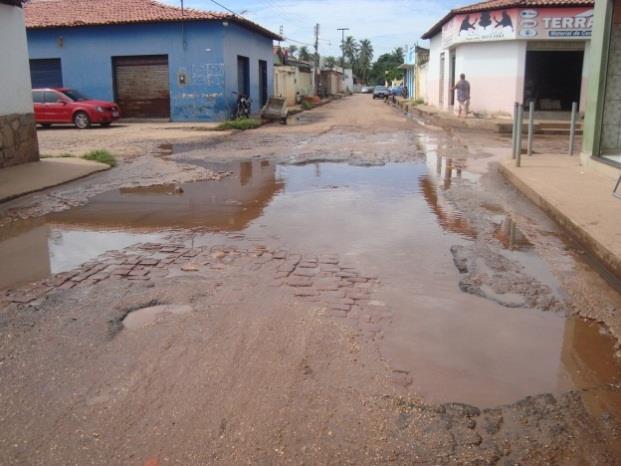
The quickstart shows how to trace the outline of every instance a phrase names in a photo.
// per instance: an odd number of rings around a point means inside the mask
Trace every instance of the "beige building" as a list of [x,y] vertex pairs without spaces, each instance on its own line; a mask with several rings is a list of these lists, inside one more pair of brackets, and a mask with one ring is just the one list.
[[290,57],[285,50],[280,47],[274,47],[274,95],[278,97],[286,98],[288,105],[294,105],[300,102],[303,97],[315,95],[315,89],[313,77],[313,68],[310,63]]

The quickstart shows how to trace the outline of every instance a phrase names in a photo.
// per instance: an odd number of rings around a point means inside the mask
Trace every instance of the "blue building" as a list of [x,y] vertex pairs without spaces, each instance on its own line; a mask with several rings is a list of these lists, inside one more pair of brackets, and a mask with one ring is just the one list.
[[408,92],[407,98],[412,98],[415,94],[416,90],[415,89],[416,81],[415,77],[416,69],[416,60],[415,47],[407,46],[405,52],[404,59],[404,63],[399,67],[404,70],[404,84],[407,88]]
[[124,117],[150,117],[169,118],[173,121],[215,121],[229,118],[236,98],[234,91],[250,95],[252,102],[252,111],[256,112],[272,93],[273,67],[272,44],[279,36],[246,19],[236,15],[177,8],[149,0],[31,0],[25,8],[31,74],[33,87],[72,87],[93,98],[118,101]]

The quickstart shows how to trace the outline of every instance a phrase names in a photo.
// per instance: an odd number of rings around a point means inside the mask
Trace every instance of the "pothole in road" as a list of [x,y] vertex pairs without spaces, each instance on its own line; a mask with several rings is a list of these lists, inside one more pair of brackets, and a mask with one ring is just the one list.
[[[356,269],[380,278],[382,283],[381,298],[395,312],[394,325],[387,327],[379,348],[395,370],[410,374],[413,389],[432,401],[457,401],[483,406],[509,403],[534,393],[557,392],[582,386],[582,376],[596,384],[598,376],[594,358],[582,356],[586,348],[576,336],[582,324],[568,320],[558,313],[543,313],[530,307],[537,307],[526,299],[533,283],[546,284],[549,290],[540,287],[541,295],[553,290],[554,276],[542,263],[521,262],[520,273],[529,278],[518,291],[502,283],[492,292],[526,307],[513,310],[481,296],[464,293],[459,289],[460,274],[453,263],[450,246],[469,248],[483,234],[441,194],[469,173],[459,165],[429,156],[426,161],[367,167],[322,162],[283,166],[260,158],[233,163],[199,162],[214,170],[234,173],[222,180],[183,184],[180,191],[173,185],[110,191],[94,198],[87,205],[28,222],[18,222],[0,231],[0,287],[8,287],[69,269],[104,252],[140,242],[161,242],[164,236],[187,232],[196,244],[224,233],[238,232],[293,250],[344,256]],[[516,227],[503,218],[489,241],[495,255],[505,250],[507,265],[516,261],[507,251],[522,254],[530,247]],[[158,306],[154,309],[130,312],[123,325],[146,325],[167,314],[179,314]],[[610,343],[597,345],[596,354],[613,352]],[[588,337],[595,340],[606,337],[597,333]]]
[[124,327],[130,330],[144,328],[170,316],[177,316],[190,313],[194,310],[191,305],[160,304],[152,306],[145,307],[129,312],[122,321]]
[[501,220],[496,223],[494,230],[494,237],[499,241],[503,248],[512,251],[516,250],[521,251],[532,249],[533,245],[519,228],[511,216],[506,215]]

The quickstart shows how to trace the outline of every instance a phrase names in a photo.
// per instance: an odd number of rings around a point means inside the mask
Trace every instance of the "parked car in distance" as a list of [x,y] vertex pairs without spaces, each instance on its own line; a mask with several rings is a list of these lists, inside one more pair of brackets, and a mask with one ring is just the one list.
[[360,92],[364,94],[369,94],[373,92],[373,87],[371,86],[366,86],[366,85],[361,87],[361,91]]
[[391,94],[397,96],[401,96],[403,93],[403,87],[401,86],[393,86],[389,88]]
[[373,91],[373,99],[380,98],[384,98],[390,95],[390,93],[389,89],[385,86],[376,86]]
[[87,129],[93,124],[99,124],[103,126],[108,126],[114,121],[120,118],[120,111],[117,103],[90,99],[73,89],[65,88],[45,88],[32,90],[36,123],[46,127],[56,124],[73,124],[80,129]]

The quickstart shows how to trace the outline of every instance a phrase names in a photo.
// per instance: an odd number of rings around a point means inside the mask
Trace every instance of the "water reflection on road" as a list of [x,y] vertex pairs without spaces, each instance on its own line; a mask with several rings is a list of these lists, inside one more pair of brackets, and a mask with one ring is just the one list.
[[276,179],[276,167],[269,162],[257,160],[225,165],[234,174],[218,182],[208,181],[184,184],[182,188],[172,184],[124,188],[104,193],[91,199],[86,205],[40,218],[10,223],[7,227],[0,229],[0,288],[9,287],[46,277],[50,274],[69,270],[107,251],[120,249],[136,243],[162,240],[172,232],[198,228],[207,231],[242,231],[253,220],[261,216],[263,209],[282,188],[284,184]]
[[[459,291],[459,276],[449,251],[452,245],[469,244],[481,233],[440,194],[462,180],[477,182],[478,176],[467,171],[464,162],[430,152],[426,161],[365,167],[334,163],[317,163],[297,166],[277,165],[265,160],[224,163],[187,160],[219,171],[233,171],[233,175],[224,180],[117,190],[97,196],[84,206],[31,221],[16,222],[0,231],[0,286],[10,286],[73,267],[109,249],[118,249],[135,242],[156,241],[173,232],[192,231],[196,242],[222,232],[239,231],[293,250],[336,253],[365,273],[378,275],[383,284],[377,296],[394,310],[393,324],[387,325],[379,348],[391,366],[411,373],[415,391],[430,401],[458,401],[487,406],[509,403],[531,394],[595,386],[621,380],[621,373],[614,359],[602,366],[597,355],[612,354],[612,341],[580,320],[528,309],[509,309],[491,301]],[[498,212],[495,239],[536,278],[554,288],[558,283],[512,220]],[[619,405],[602,395],[593,402],[596,406]]]

